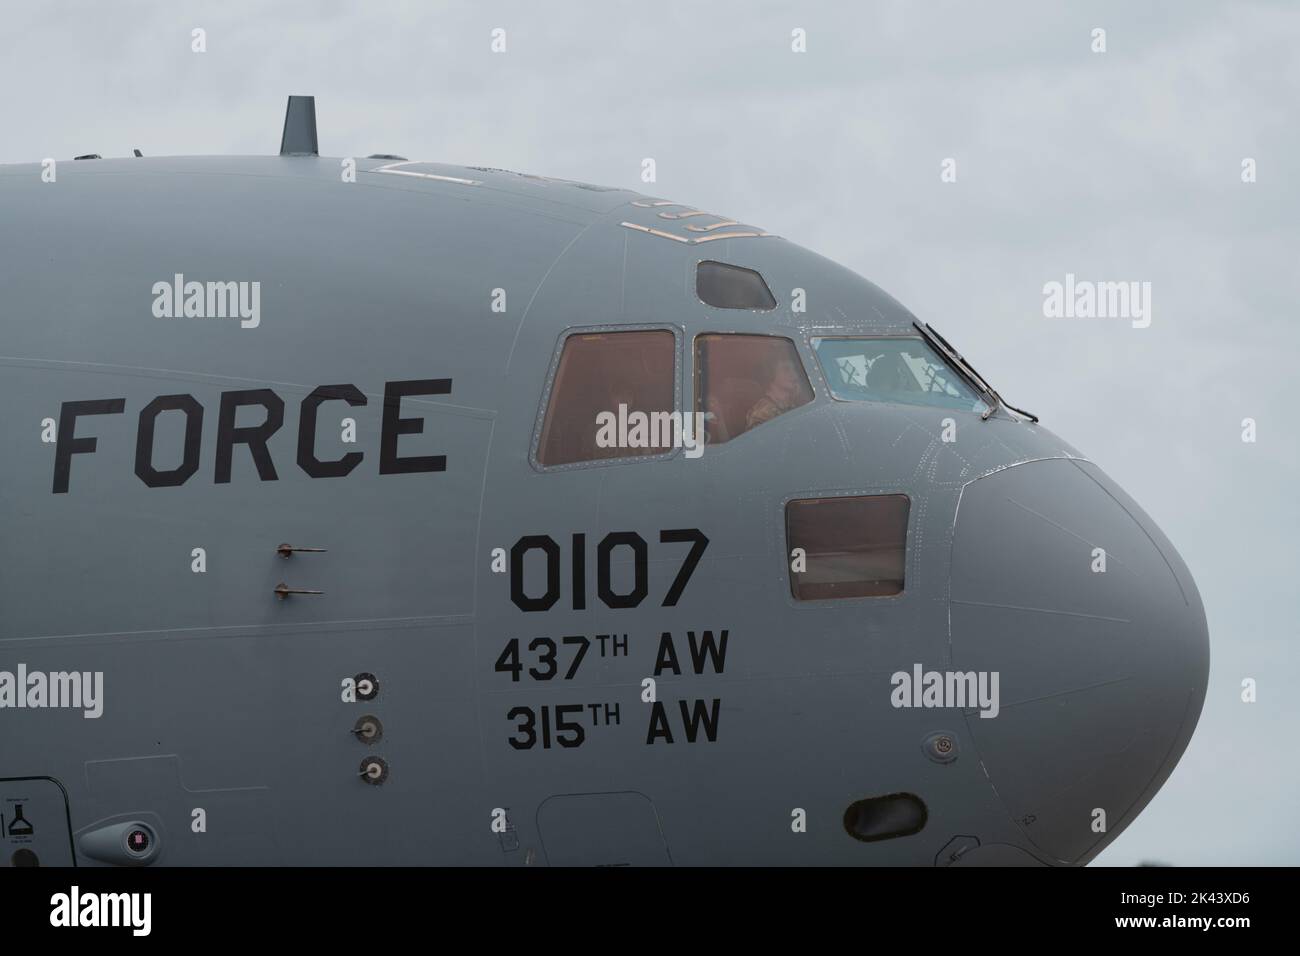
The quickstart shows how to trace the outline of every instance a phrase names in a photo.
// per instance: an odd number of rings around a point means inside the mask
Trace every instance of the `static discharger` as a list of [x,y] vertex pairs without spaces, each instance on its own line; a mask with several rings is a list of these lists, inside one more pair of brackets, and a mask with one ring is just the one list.
[[289,587],[285,582],[281,582],[274,588],[274,592],[278,599],[283,601],[294,595],[320,595],[324,593],[322,590]]
[[288,559],[295,553],[327,553],[327,549],[323,548],[305,547],[296,547],[288,543],[282,543],[277,547],[276,552],[281,558]]

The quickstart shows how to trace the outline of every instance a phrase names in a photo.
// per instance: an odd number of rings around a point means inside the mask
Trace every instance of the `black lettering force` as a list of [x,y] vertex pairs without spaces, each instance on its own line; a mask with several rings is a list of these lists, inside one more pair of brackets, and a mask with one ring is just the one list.
[[[150,488],[182,486],[198,471],[205,407],[189,394],[160,395],[139,411],[134,469],[141,481]],[[217,427],[214,483],[229,483],[236,446],[245,445],[261,481],[279,480],[268,442],[284,423],[285,403],[273,390],[267,388],[221,392]],[[451,378],[386,382],[381,430],[379,474],[388,475],[446,471],[446,455],[400,457],[397,450],[400,436],[424,433],[423,417],[401,417],[401,402],[404,397],[451,394]],[[327,401],[342,401],[355,408],[369,404],[365,395],[353,384],[319,386],[301,401],[298,415],[297,464],[311,478],[346,477],[361,463],[365,453],[352,451],[333,461],[321,461],[314,448],[319,407]],[[122,414],[126,405],[125,398],[62,402],[59,416],[52,491],[56,494],[68,493],[73,456],[97,452],[98,437],[75,435],[79,417]],[[185,420],[182,460],[177,464],[155,462],[154,441],[157,420],[166,413],[181,413]],[[236,427],[237,410],[247,405],[262,409],[261,423]]]

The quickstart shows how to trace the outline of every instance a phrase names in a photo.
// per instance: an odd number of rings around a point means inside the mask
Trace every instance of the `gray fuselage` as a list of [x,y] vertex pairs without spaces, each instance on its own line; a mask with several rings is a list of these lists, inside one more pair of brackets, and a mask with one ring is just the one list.
[[[0,672],[103,674],[101,710],[14,705],[0,711],[0,810],[11,824],[18,803],[35,832],[2,835],[3,864],[24,847],[48,864],[795,864],[1087,863],[1132,820],[1172,772],[1194,729],[1205,692],[1209,643],[1198,591],[1180,557],[1146,514],[1096,466],[1045,428],[1002,409],[990,416],[918,405],[835,401],[809,343],[814,335],[917,335],[910,312],[862,277],[776,236],[700,240],[643,195],[497,171],[368,158],[348,183],[340,159],[280,157],[62,161],[50,183],[39,165],[0,167]],[[695,336],[720,332],[784,336],[794,343],[816,396],[809,403],[705,452],[542,468],[537,461],[539,426],[567,334],[657,328],[675,335],[677,409],[693,408]],[[898,596],[799,601],[791,594],[787,502],[845,495],[907,495],[906,584]],[[994,719],[968,707],[895,707],[891,674],[924,670],[999,673],[1001,705]],[[184,280],[261,283],[258,320],[155,315],[155,285]],[[706,258],[760,272],[778,303],[773,311],[710,308],[696,296],[696,268]],[[601,540],[626,531],[645,541],[646,596],[633,607],[608,606],[598,582]],[[925,805],[920,831],[867,843],[847,832],[845,813],[856,801],[903,793]],[[283,423],[266,437],[267,467],[244,442],[227,445],[228,476],[217,453],[223,393],[251,393],[233,424],[251,429],[266,419],[265,389],[283,404]],[[545,549],[525,545],[513,572],[509,555],[522,539],[548,537],[558,549],[557,599],[545,610],[521,610],[511,585],[534,598],[549,588]],[[675,604],[664,605],[691,546],[663,532],[697,530],[708,543]],[[633,548],[607,548],[608,592],[634,588]],[[304,400],[321,386],[351,385],[365,403],[318,394],[316,429],[302,436]],[[122,825],[146,827],[153,845],[138,861],[113,843]],[[300,463],[302,447],[323,463],[363,455],[345,474],[312,476]],[[363,715],[376,718],[383,735],[368,741],[353,732]],[[387,768],[379,784],[358,769],[373,755]],[[446,381],[444,390],[406,391],[391,384]],[[442,469],[403,470],[403,463],[435,456]],[[928,748],[936,733],[952,743],[943,760]],[[323,592],[277,597],[276,585]]]

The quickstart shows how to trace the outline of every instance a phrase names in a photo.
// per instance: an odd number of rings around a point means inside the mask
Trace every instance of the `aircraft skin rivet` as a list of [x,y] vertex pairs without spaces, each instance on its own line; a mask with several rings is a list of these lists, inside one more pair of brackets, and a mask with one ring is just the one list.
[[956,736],[949,732],[937,732],[926,737],[922,744],[923,752],[932,760],[938,763],[947,764],[956,760],[958,756],[958,744]]

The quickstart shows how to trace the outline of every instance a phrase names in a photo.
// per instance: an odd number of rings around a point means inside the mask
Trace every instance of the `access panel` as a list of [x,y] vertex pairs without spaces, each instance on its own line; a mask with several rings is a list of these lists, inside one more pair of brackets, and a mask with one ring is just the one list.
[[23,778],[0,778],[0,866],[74,866],[69,811],[66,793],[59,782],[49,777],[27,777]]

